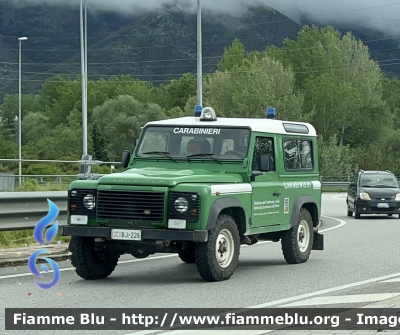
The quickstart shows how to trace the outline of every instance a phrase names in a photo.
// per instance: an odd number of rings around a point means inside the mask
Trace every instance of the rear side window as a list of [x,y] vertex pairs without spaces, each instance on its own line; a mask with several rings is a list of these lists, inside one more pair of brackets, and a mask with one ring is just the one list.
[[314,167],[314,162],[312,141],[304,139],[284,139],[283,144],[285,167],[286,170],[312,170]]

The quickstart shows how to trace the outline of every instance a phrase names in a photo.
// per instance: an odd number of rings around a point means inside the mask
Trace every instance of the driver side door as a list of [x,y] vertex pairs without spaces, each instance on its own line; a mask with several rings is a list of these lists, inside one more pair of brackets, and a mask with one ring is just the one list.
[[[252,171],[255,172],[252,182],[252,215],[253,219],[252,228],[258,228],[270,226],[276,226],[280,225],[280,220],[283,203],[283,185],[279,181],[279,177],[276,168],[275,158],[276,156],[275,139],[272,137],[257,136],[255,139],[252,162]],[[260,169],[259,164],[261,155],[270,155],[272,160],[269,172],[259,173]]]

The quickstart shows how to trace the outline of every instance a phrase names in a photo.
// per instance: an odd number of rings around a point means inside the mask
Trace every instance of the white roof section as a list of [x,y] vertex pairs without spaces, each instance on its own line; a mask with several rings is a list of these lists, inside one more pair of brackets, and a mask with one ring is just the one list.
[[[183,127],[185,126],[192,127],[203,127],[207,128],[214,127],[249,127],[252,131],[276,134],[294,134],[298,136],[317,136],[315,128],[311,124],[307,123],[287,121],[262,118],[258,119],[252,118],[218,118],[218,115],[216,121],[200,121],[200,117],[189,116],[185,117],[175,118],[149,122],[144,126],[159,125]],[[309,134],[299,133],[287,132],[282,124],[287,123],[295,125],[306,125],[309,131]]]

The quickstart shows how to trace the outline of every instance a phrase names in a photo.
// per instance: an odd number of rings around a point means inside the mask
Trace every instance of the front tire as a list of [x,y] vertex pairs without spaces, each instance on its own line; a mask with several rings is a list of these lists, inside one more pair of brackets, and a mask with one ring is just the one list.
[[233,274],[237,267],[240,251],[240,241],[239,232],[235,221],[230,215],[220,215],[218,218],[214,228],[210,230],[208,241],[203,243],[197,243],[195,247],[195,253],[197,269],[200,275],[205,281],[212,282],[228,280]]
[[354,205],[355,209],[354,207],[355,211],[355,219],[360,219],[360,214],[358,210],[357,209],[357,205],[356,204]]
[[179,250],[178,255],[181,260],[186,263],[196,263],[195,249],[194,245],[190,244],[191,245],[186,245],[184,250]]
[[348,217],[352,217],[353,213],[354,212],[350,210],[350,208],[348,200],[346,200],[347,206],[347,215]]
[[307,261],[311,253],[313,242],[314,235],[313,232],[313,223],[312,218],[308,210],[304,208],[302,208],[299,215],[297,223],[288,231],[284,235],[281,240],[282,250],[285,261],[289,264],[296,264],[303,263]]
[[94,238],[77,236],[72,236],[70,241],[69,248],[72,253],[71,258],[71,263],[75,268],[78,275],[84,279],[93,280],[105,278],[109,276],[114,270],[117,264],[120,254],[107,248],[103,248],[102,250],[96,250],[95,245]]

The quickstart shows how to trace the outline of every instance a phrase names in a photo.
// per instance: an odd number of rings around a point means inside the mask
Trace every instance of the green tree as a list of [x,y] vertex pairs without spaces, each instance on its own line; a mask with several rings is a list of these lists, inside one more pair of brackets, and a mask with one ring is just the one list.
[[383,129],[390,127],[390,113],[382,101],[382,72],[377,63],[370,58],[368,48],[359,41],[350,33],[342,35],[332,27],[321,28],[305,26],[299,33],[296,41],[285,39],[282,51],[284,56],[288,59],[286,63],[291,63],[296,74],[296,88],[305,93],[305,98],[303,111],[313,111],[313,117],[310,121],[314,124],[318,132],[325,138],[329,138],[335,135],[339,136],[339,144],[364,145],[372,135],[376,137],[375,127]]
[[93,142],[93,158],[99,160],[104,161],[108,161],[107,151],[105,142],[97,127],[96,123],[95,122],[92,126],[92,130],[91,134]]
[[318,142],[319,148],[319,164],[320,174],[331,181],[334,180],[346,180],[349,176],[354,174],[358,166],[355,162],[355,156],[349,146],[338,145],[338,139],[336,135],[334,135],[326,140],[320,138]]
[[240,67],[236,65],[229,71],[217,72],[204,87],[204,91],[205,101],[216,110],[219,115],[229,117],[264,117],[267,106],[275,106],[279,114],[279,118],[284,119],[300,120],[305,117],[301,114],[302,109],[303,97],[299,94],[294,94],[294,75],[290,69],[285,69],[282,64],[275,60],[265,57],[259,60],[252,61],[245,59]]
[[35,142],[48,133],[49,129],[47,125],[48,119],[42,112],[30,112],[23,118],[22,125],[22,143],[23,145],[29,142]]
[[[13,129],[14,126],[14,118],[19,115],[19,99],[18,94],[10,95],[8,94],[4,96],[2,105],[0,107],[2,114],[3,122]],[[21,107],[22,121],[28,113],[33,112],[39,112],[43,111],[43,104],[41,98],[37,95],[30,94],[26,95],[21,95]]]
[[93,122],[95,122],[102,137],[105,141],[108,152],[120,158],[124,149],[133,149],[131,139],[139,136],[142,127],[149,121],[164,119],[166,118],[165,111],[159,106],[153,103],[143,103],[136,100],[131,96],[125,95],[116,98],[108,100],[102,105],[95,108],[93,112]]
[[218,63],[218,70],[221,71],[229,70],[233,69],[234,66],[240,66],[245,58],[246,52],[245,47],[240,41],[240,40],[236,38],[232,43],[232,45],[224,48],[224,52],[222,57],[220,61]]
[[164,108],[168,110],[169,109],[178,108],[183,109],[189,97],[196,94],[197,86],[196,76],[190,73],[186,73],[178,80],[173,80],[167,85],[161,85],[159,89],[159,93],[161,97],[160,105]]

